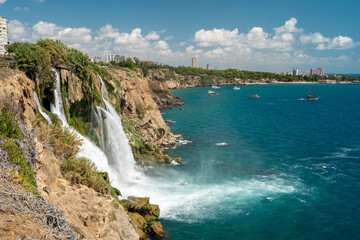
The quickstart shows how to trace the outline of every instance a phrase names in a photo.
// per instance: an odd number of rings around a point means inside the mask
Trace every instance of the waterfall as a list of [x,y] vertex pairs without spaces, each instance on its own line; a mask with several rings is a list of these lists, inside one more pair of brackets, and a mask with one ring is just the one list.
[[34,91],[34,96],[36,104],[41,115],[47,120],[49,124],[52,124],[52,122],[49,116],[43,111],[38,97],[36,91]]
[[62,122],[63,128],[68,128],[77,135],[78,138],[82,140],[82,145],[79,147],[80,151],[77,155],[77,157],[83,157],[87,158],[93,162],[97,168],[101,171],[108,171],[111,179],[116,179],[117,177],[113,174],[108,162],[107,158],[103,151],[99,148],[87,138],[83,136],[74,129],[70,127],[65,116],[62,98],[61,91],[61,86],[60,73],[58,69],[52,67],[52,69],[56,74],[56,89],[54,90],[55,98],[55,105],[51,104],[51,112],[57,115]]
[[100,107],[97,108],[98,112],[93,109],[94,124],[98,125],[100,133],[99,136],[101,149],[91,141],[69,126],[65,115],[61,91],[61,86],[60,73],[58,69],[52,67],[52,69],[56,74],[56,89],[54,90],[55,98],[55,104],[51,104],[51,112],[57,115],[62,122],[63,128],[68,128],[78,136],[83,142],[80,147],[80,151],[77,155],[77,157],[85,157],[94,163],[98,170],[108,172],[111,181],[113,186],[121,189],[124,196],[128,196],[127,190],[129,190],[129,186],[134,184],[134,181],[140,177],[140,173],[136,171],[134,158],[126,136],[123,130],[120,116],[116,112],[108,100],[106,90],[102,81],[102,96],[106,107],[105,109]]
[[66,116],[64,112],[62,97],[61,90],[61,84],[60,73],[58,69],[56,68],[52,68],[56,75],[56,89],[54,90],[55,100],[55,105],[53,104],[51,104],[50,108],[52,113],[56,114],[62,122],[62,126],[65,127],[69,127],[69,125],[67,121]]
[[123,129],[122,124],[121,118],[109,101],[105,85],[103,81],[99,75],[102,84],[101,91],[102,97],[105,104],[105,109],[101,107],[97,107],[98,111],[101,116],[96,118],[103,120],[101,122],[103,135],[104,139],[103,141],[105,145],[103,149],[110,162],[110,164],[116,171],[120,179],[119,179],[123,184],[127,184],[132,183],[140,178],[140,173],[136,170],[135,165],[135,161],[126,135]]

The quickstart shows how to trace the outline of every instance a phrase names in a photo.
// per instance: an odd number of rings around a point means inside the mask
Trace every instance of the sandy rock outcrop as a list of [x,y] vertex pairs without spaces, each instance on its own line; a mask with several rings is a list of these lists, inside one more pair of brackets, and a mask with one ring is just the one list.
[[64,68],[63,67],[60,71],[61,79],[62,83],[65,84],[66,87],[67,85],[68,99],[71,103],[77,102],[75,101],[80,101],[83,99],[84,95],[82,89],[82,82],[73,72],[68,70]]
[[121,114],[127,118],[134,121],[136,124],[136,129],[143,135],[146,142],[150,142],[159,146],[161,146],[175,143],[178,137],[171,133],[169,128],[165,123],[160,112],[157,104],[153,99],[152,92],[146,79],[145,79],[135,72],[117,69],[116,72],[115,76],[120,82],[124,93],[124,97],[121,104],[123,105]]
[[40,152],[38,163],[38,169],[37,173],[38,183],[38,189],[42,191],[43,196],[51,203],[55,203],[59,208],[63,210],[67,218],[69,224],[78,235],[79,239],[127,239],[131,240],[140,239],[131,223],[131,221],[120,203],[111,196],[98,193],[94,190],[83,185],[77,184],[73,184],[63,178],[60,172],[58,161],[53,153],[48,150],[43,148],[40,143],[37,144]]
[[[2,68],[0,72],[0,101],[2,105],[8,104],[8,107],[20,115],[20,119],[24,121],[28,127],[30,124],[30,120],[35,116],[34,113],[36,110],[36,104],[34,100],[34,95],[35,83],[28,78],[26,76],[23,72],[6,68]],[[13,109],[18,108],[20,109]]]

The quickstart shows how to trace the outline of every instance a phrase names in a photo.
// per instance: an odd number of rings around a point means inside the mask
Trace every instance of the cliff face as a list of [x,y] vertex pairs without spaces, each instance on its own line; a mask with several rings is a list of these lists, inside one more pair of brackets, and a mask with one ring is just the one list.
[[220,77],[212,76],[192,75],[188,75],[178,74],[170,70],[150,70],[147,77],[150,82],[154,81],[161,85],[165,89],[176,89],[194,87],[199,87],[217,85],[234,85],[240,84],[244,83],[240,80],[228,79]]
[[[66,145],[66,138],[56,139],[59,132],[53,131],[54,127],[46,124],[36,126],[42,121],[37,108],[34,97],[35,84],[20,71],[3,68],[0,72],[0,110],[7,108],[13,118],[8,115],[2,115],[0,121],[8,125],[7,129],[0,128],[0,226],[0,239],[32,238],[39,239],[125,239],[140,239],[122,205],[114,198],[107,193],[100,193],[80,183],[67,180],[60,170],[64,160],[59,158],[62,153],[55,148],[62,149],[72,147]],[[72,103],[83,99],[81,81],[64,70],[63,79],[67,85],[69,94],[68,101]],[[33,171],[36,175],[35,190],[29,191],[32,187],[27,182]],[[14,132],[21,136],[21,140],[13,139]],[[12,130],[13,124],[18,125],[20,130]],[[51,138],[57,140],[56,144],[52,143]],[[19,162],[22,158],[25,162]]]
[[143,136],[144,142],[149,142],[158,146],[161,146],[175,143],[178,136],[176,136],[171,133],[169,128],[165,123],[159,110],[159,106],[154,99],[154,94],[151,89],[151,84],[137,72],[117,69],[113,71],[115,79],[120,82],[123,94],[123,98],[121,104],[121,114],[128,119],[134,121],[136,130]]

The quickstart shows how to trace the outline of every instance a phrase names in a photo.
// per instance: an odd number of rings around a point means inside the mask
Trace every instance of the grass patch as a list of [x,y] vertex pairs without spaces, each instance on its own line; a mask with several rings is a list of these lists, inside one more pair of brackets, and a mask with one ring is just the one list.
[[7,138],[11,138],[16,139],[21,141],[23,140],[23,136],[21,130],[18,126],[12,113],[10,112],[9,111],[7,106],[1,109],[0,110],[0,136]]
[[66,186],[62,185],[63,184],[58,184],[57,187],[63,191],[66,191]]
[[33,192],[36,196],[40,197],[37,191],[37,187],[35,179],[35,174],[30,165],[27,163],[25,158],[20,148],[17,144],[14,143],[14,140],[10,139],[7,139],[5,143],[1,148],[3,150],[7,151],[7,152],[9,156],[9,162],[13,164],[13,166],[19,166],[19,173],[18,179],[19,183],[23,185],[27,191]]
[[81,144],[81,140],[77,138],[76,134],[72,132],[68,129],[63,130],[60,125],[56,124],[50,125],[43,121],[36,120],[33,124],[35,130],[36,130],[38,138],[43,145],[54,152],[59,159],[63,159],[67,157],[75,156],[78,152]]
[[110,213],[109,214],[108,219],[109,217],[110,222],[115,221],[117,221],[117,218],[115,212],[114,211]]
[[137,104],[136,105],[136,112],[139,118],[142,119],[143,119],[146,113],[147,109],[140,103],[139,103]]
[[107,173],[103,173],[98,171],[94,164],[85,158],[81,158],[69,157],[62,163],[61,170],[65,178],[73,182],[79,183],[87,186],[94,189],[96,191],[104,194],[108,194],[112,196],[116,199],[118,198],[116,191],[111,185],[109,181]]

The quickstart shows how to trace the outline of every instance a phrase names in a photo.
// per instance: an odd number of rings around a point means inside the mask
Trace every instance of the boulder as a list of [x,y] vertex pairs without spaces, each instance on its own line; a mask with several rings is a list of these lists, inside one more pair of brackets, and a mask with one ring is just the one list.
[[164,238],[165,236],[165,232],[163,227],[161,223],[159,222],[153,222],[149,224],[148,231],[150,235],[154,238]]

